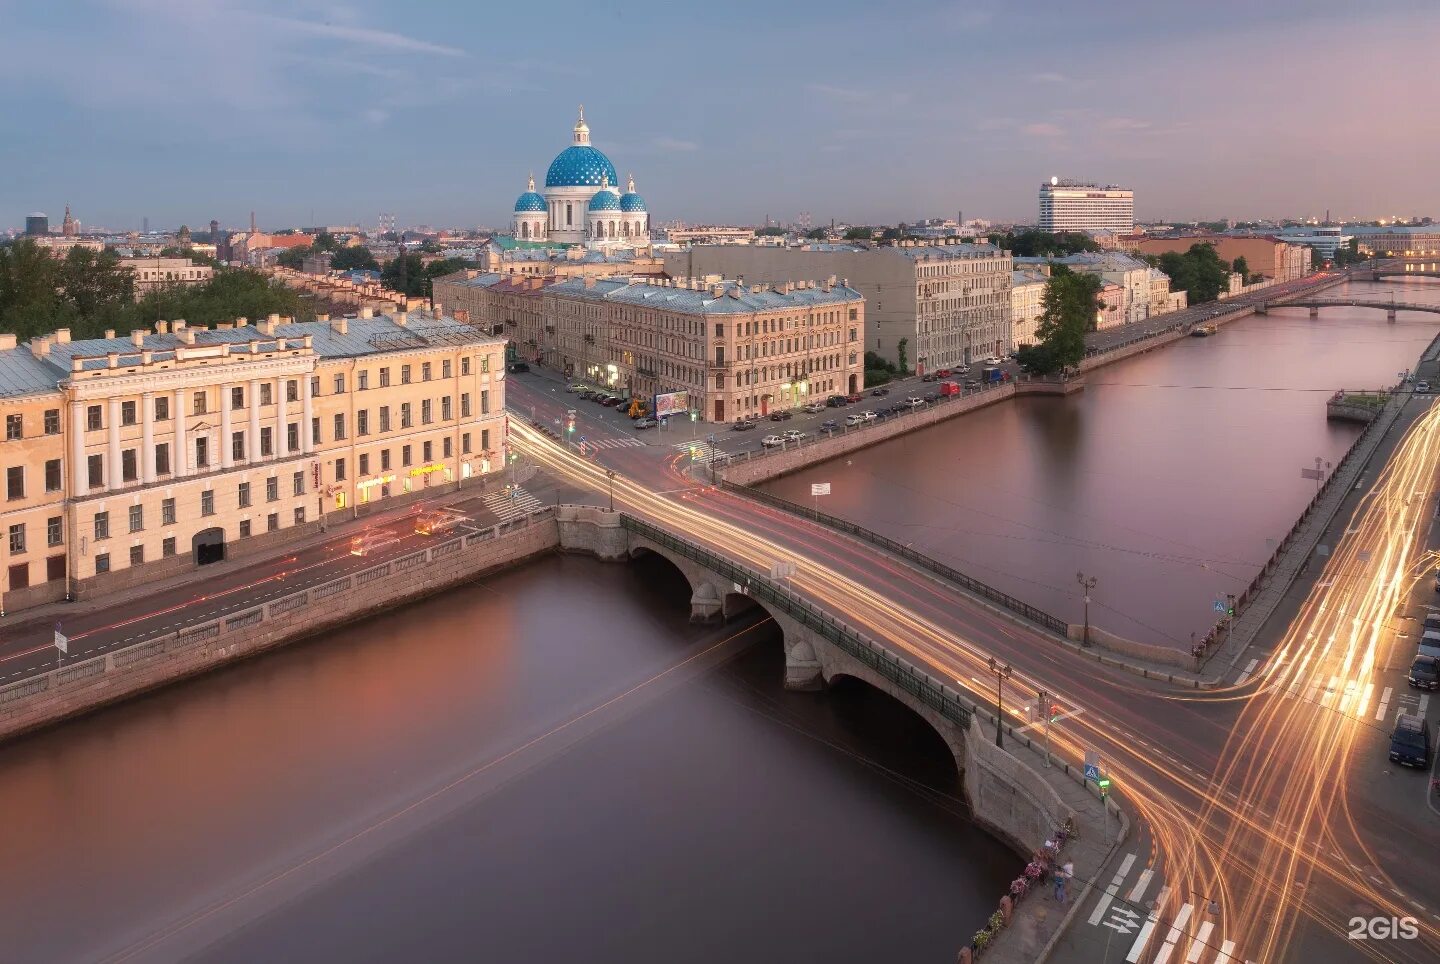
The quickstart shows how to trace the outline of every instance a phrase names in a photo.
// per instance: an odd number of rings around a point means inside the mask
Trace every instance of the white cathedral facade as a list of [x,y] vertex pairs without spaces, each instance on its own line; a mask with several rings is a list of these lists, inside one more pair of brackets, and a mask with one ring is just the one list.
[[585,121],[582,107],[573,130],[572,144],[557,155],[548,168],[543,192],[537,192],[534,177],[530,177],[526,191],[517,199],[512,220],[513,237],[518,241],[546,242],[556,244],[581,244],[592,247],[645,245],[649,239],[649,217],[643,198],[636,192],[633,175],[629,178],[624,195],[617,190],[618,180],[614,166],[606,155],[591,145],[589,128]]

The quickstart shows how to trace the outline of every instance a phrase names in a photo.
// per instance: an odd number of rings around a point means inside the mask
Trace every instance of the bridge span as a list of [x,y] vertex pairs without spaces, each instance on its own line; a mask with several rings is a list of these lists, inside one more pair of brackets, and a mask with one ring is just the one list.
[[1386,311],[1387,321],[1395,321],[1397,312],[1402,311],[1413,311],[1440,314],[1440,305],[1434,304],[1374,300],[1370,299],[1301,298],[1280,303],[1262,303],[1255,307],[1256,314],[1267,315],[1271,310],[1283,308],[1309,308],[1311,318],[1318,317],[1319,309],[1330,307],[1344,307],[1371,308]]

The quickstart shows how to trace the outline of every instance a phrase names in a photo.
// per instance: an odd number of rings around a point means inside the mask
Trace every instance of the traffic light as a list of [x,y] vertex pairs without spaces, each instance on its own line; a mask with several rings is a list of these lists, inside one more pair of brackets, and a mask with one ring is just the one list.
[[1050,708],[1049,714],[1051,723],[1055,723],[1059,722],[1061,714],[1061,708],[1059,704],[1053,704]]
[[1097,782],[1102,799],[1107,797],[1111,783],[1110,779],[1107,777],[1101,777]]

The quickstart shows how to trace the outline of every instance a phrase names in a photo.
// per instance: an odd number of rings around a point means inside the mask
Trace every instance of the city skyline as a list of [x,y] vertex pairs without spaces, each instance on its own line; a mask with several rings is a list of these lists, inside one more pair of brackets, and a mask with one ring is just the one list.
[[[1033,222],[1038,184],[1049,176],[1091,178],[1132,188],[1139,220],[1241,217],[1407,217],[1432,213],[1437,197],[1421,170],[1431,131],[1406,127],[1408,103],[1424,101],[1440,82],[1419,73],[1392,95],[1344,72],[1382,53],[1388,62],[1416,62],[1440,12],[1405,3],[1360,12],[1331,3],[1161,12],[1119,3],[1102,18],[1064,18],[1060,5],[930,4],[883,13],[859,4],[738,5],[710,27],[694,25],[688,12],[641,4],[555,8],[553,19],[585,25],[526,41],[540,26],[518,9],[476,11],[438,4],[421,19],[375,3],[262,5],[247,10],[154,2],[51,8],[14,7],[0,53],[7,114],[27,136],[6,146],[12,176],[0,189],[0,225],[19,226],[30,211],[72,206],[83,222],[137,230],[146,216],[155,225],[245,224],[253,208],[262,226],[373,222],[380,211],[399,211],[401,223],[504,226],[527,169],[566,133],[583,101],[598,145],[623,169],[644,171],[639,187],[662,222],[791,220],[800,212],[859,223],[951,214]],[[1377,178],[1376,146],[1401,132],[1408,149],[1389,152]]]

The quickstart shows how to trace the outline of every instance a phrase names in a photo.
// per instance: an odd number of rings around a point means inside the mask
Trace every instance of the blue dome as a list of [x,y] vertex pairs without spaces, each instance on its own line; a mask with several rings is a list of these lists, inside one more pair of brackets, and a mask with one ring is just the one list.
[[638,193],[631,191],[621,196],[620,201],[620,211],[630,213],[642,213],[646,211],[646,206],[644,200]]
[[545,213],[548,209],[545,201],[540,194],[532,190],[521,194],[517,199],[514,210],[517,213],[525,213],[534,212]]
[[572,145],[557,155],[548,169],[545,182],[547,187],[590,186],[599,187],[606,177],[611,184],[618,183],[617,173],[611,161],[602,152],[588,145]]
[[621,210],[620,197],[613,189],[606,188],[596,193],[591,199],[588,205],[588,211],[616,211]]

